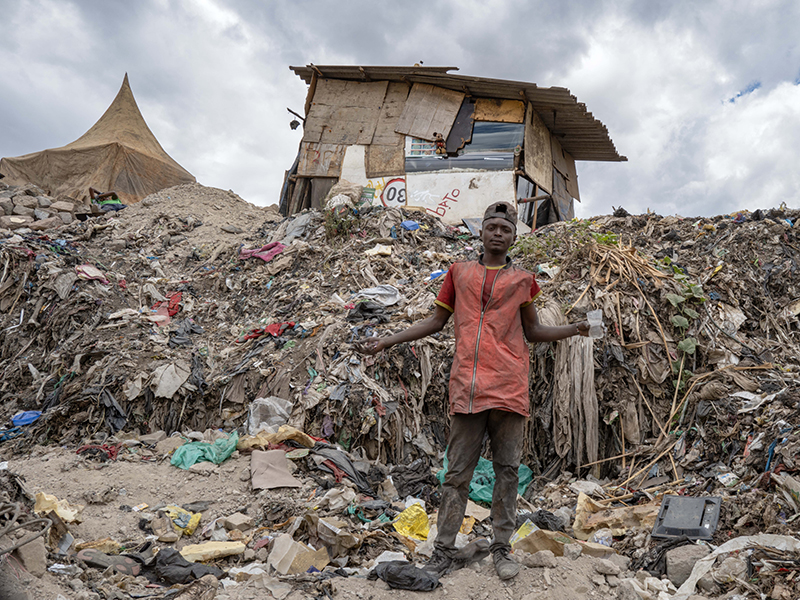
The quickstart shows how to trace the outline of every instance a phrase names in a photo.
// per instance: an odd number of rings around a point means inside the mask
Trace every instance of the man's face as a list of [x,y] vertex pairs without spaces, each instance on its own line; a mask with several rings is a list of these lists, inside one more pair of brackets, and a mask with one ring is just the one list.
[[496,217],[487,220],[483,222],[481,232],[481,238],[486,252],[494,254],[502,254],[506,253],[516,237],[515,232],[515,227],[507,219]]

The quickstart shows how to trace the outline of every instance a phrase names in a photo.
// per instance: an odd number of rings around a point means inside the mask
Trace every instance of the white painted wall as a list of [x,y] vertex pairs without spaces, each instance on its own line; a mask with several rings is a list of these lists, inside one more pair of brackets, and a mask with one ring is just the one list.
[[351,145],[346,148],[341,171],[340,179],[355,184],[365,186],[367,185],[367,178],[365,168],[365,154],[366,146],[362,145]]
[[423,173],[406,173],[406,187],[407,207],[422,207],[429,213],[438,215],[446,224],[459,225],[462,218],[480,218],[489,204],[498,201],[506,201],[516,206],[516,197],[514,185],[514,176],[512,171],[486,171],[482,172],[439,171]]

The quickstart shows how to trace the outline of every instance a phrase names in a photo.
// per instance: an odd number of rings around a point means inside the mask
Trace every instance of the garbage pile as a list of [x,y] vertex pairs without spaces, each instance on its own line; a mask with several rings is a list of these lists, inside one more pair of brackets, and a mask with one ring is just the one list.
[[8,186],[0,182],[0,208],[2,212],[0,216],[0,228],[11,230],[26,228],[36,231],[43,231],[71,223],[75,219],[76,204],[66,200],[57,200],[47,195],[43,190],[32,184],[28,184],[24,186]]
[[[465,227],[451,228],[425,212],[370,205],[335,187],[326,209],[283,218],[275,207],[257,208],[230,192],[189,184],[161,191],[115,215],[72,222],[44,235],[28,227],[0,232],[0,358],[4,453],[28,451],[33,444],[66,446],[90,461],[138,460],[198,472],[248,456],[252,490],[259,494],[257,514],[208,515],[208,507],[171,504],[145,508],[139,564],[143,571],[169,560],[193,573],[187,581],[257,580],[277,598],[306,583],[325,595],[331,575],[368,575],[430,587],[406,563],[374,569],[380,562],[419,560],[431,552],[447,436],[447,384],[454,343],[451,324],[435,336],[367,358],[350,345],[359,338],[396,331],[429,314],[443,275],[453,261],[477,258],[481,244]],[[594,588],[644,598],[680,597],[681,591],[723,594],[735,589],[796,595],[793,566],[800,555],[791,531],[800,500],[800,480],[795,479],[800,372],[797,210],[778,209],[703,219],[624,214],[550,225],[520,238],[511,252],[519,264],[535,272],[544,292],[538,315],[548,325],[583,320],[589,311],[602,310],[605,335],[531,347],[532,411],[521,472],[520,515],[514,555],[533,570],[564,560],[629,558],[611,566],[589,567]],[[462,531],[465,565],[487,568],[480,542],[491,533],[486,509],[493,478],[489,461],[473,480],[472,504]],[[703,536],[663,507],[669,497],[716,498],[702,504]],[[303,503],[285,492],[294,488],[305,493]],[[84,564],[108,559],[83,554]],[[18,188],[0,192],[16,199]]]

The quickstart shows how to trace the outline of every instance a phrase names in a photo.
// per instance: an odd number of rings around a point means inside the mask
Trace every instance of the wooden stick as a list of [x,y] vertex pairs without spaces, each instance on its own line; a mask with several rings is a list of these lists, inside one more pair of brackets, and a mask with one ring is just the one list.
[[[685,361],[686,353],[683,353],[679,370],[678,381],[677,379],[676,387],[670,411],[670,414],[673,415],[675,411],[675,405],[682,377],[682,373]],[[671,417],[667,425],[671,422]]]
[[619,487],[624,486],[632,480],[640,475],[641,473],[646,472],[656,463],[668,452],[673,449],[676,444],[677,444],[678,440],[676,440],[671,444],[654,459],[643,468],[638,471],[633,475],[623,482]]
[[619,331],[621,344],[624,346],[625,342],[623,330],[623,326],[621,317],[620,300],[620,294],[618,291],[615,295],[615,301],[619,326]]
[[669,453],[668,456],[670,460],[673,471],[674,472],[675,480],[678,480],[679,478],[675,462],[672,453]]
[[538,214],[539,202],[535,202],[534,205],[534,212],[532,226],[532,230],[536,231],[537,227],[537,220]]
[[614,456],[601,459],[588,463],[582,465],[582,467],[592,466],[598,464],[626,457],[636,456],[638,452],[630,452],[626,454],[619,454]]
[[625,453],[625,437],[623,421],[622,415],[621,414],[619,419],[620,425],[621,443],[622,447],[622,466],[624,470],[626,466]]
[[591,281],[590,281],[585,288],[581,294],[572,306],[565,312],[565,316],[570,313],[573,308],[577,305],[586,293],[591,286]]
[[641,397],[644,401],[651,414],[651,415],[661,431],[662,435],[666,436],[666,431],[664,427],[661,423],[657,416],[644,395],[634,375],[631,373],[631,377]]
[[[738,367],[730,365],[717,370],[706,373],[697,377],[691,385],[680,402],[671,413],[667,422],[670,423],[684,403],[697,384],[706,379],[720,373],[725,370],[731,369],[736,371],[757,370],[766,370],[773,369],[774,365],[771,363],[763,363],[765,364],[749,367]],[[662,436],[660,435],[656,443],[656,445],[661,442]]]
[[[632,498],[636,492],[633,492],[619,496],[606,498],[595,501],[599,504],[607,504],[613,502],[626,500]],[[678,484],[683,483],[683,480],[676,480],[672,482],[651,487],[641,490],[636,490],[639,491],[653,492],[664,488],[671,487]]]

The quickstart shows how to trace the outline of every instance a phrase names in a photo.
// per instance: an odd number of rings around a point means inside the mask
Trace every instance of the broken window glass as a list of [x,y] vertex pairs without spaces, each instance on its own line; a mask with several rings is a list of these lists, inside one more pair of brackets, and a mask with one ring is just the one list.
[[471,142],[466,143],[463,149],[459,150],[457,156],[452,156],[435,154],[434,143],[407,137],[405,166],[407,172],[421,172],[454,169],[477,170],[508,170],[514,168],[514,149],[522,145],[524,137],[524,124],[492,122],[475,122]]

